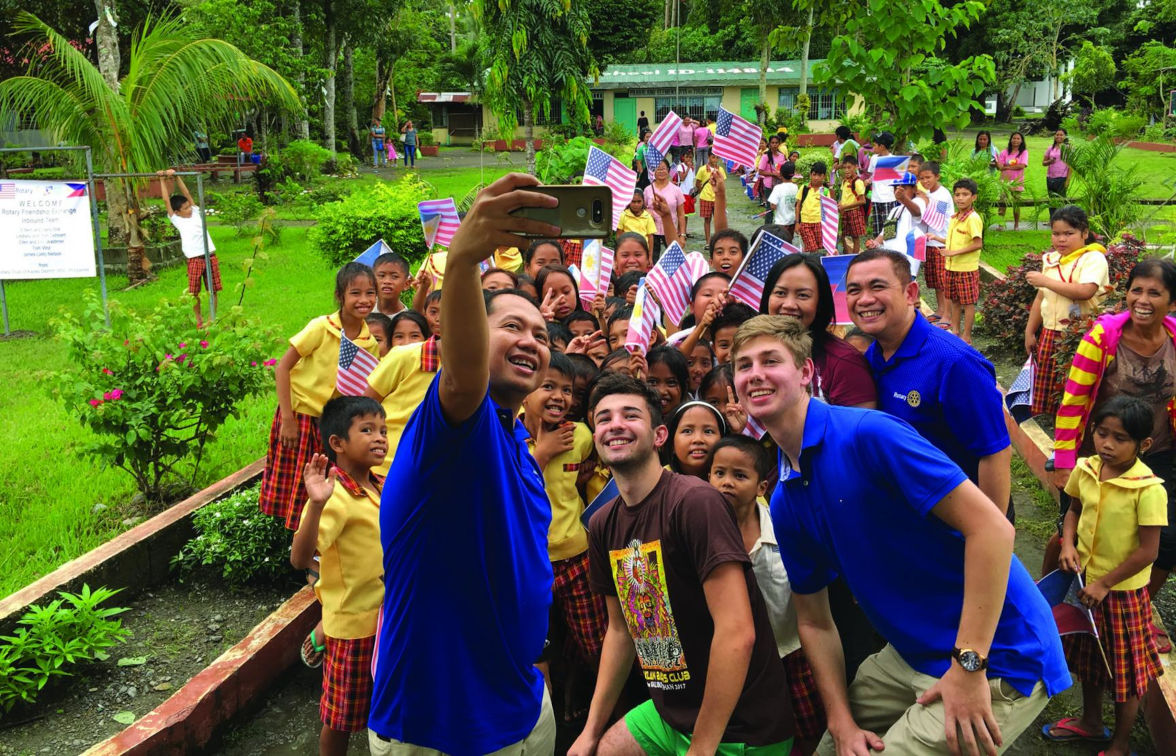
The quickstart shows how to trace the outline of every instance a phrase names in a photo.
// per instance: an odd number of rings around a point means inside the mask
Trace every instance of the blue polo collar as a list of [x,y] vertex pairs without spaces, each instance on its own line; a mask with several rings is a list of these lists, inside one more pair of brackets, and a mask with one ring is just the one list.
[[[802,470],[796,473],[801,476],[806,465],[806,450],[814,449],[822,444],[825,438],[830,413],[829,406],[824,402],[809,398],[802,438],[801,452],[798,460]],[[795,476],[787,456],[780,450],[780,479],[785,481]]]
[[910,328],[903,341],[889,360],[883,358],[881,349],[877,343],[871,345],[868,357],[872,367],[877,371],[892,367],[898,363],[917,356],[927,341],[934,326],[917,310]]

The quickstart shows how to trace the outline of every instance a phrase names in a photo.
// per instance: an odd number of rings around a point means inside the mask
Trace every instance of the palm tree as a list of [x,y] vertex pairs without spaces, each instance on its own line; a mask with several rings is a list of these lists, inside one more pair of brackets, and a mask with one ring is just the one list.
[[[264,101],[299,112],[300,104],[294,89],[278,73],[243,54],[237,47],[218,39],[192,39],[178,18],[149,18],[132,38],[127,71],[116,88],[106,81],[98,68],[66,38],[29,13],[19,12],[13,31],[31,36],[27,51],[31,61],[28,74],[0,81],[0,115],[34,120],[59,143],[91,146],[97,169],[110,173],[150,173],[164,167],[178,144],[186,144],[194,125],[229,126],[247,104]],[[128,247],[128,277],[133,284],[146,278],[143,253],[144,235],[139,223],[139,193],[145,179],[109,181],[107,195],[111,234],[124,237]]]

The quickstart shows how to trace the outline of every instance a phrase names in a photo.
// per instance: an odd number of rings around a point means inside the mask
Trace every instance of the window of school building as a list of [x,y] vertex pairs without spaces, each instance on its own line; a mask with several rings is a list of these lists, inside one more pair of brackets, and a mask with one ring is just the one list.
[[[807,93],[811,104],[806,118],[814,120],[826,120],[838,118],[845,114],[845,108],[843,100],[838,97],[837,90],[819,90],[810,88]],[[794,109],[799,92],[797,87],[779,87],[778,108]]]
[[[563,114],[563,107],[561,98],[553,97],[550,101],[550,109],[545,115],[538,103],[534,104],[533,109],[534,126],[545,126],[558,125],[563,123],[562,112]],[[524,123],[523,111],[521,107],[516,109],[517,124],[521,127]]]
[[671,110],[683,117],[688,116],[699,121],[704,115],[712,120],[716,120],[722,97],[722,87],[708,87],[706,88],[682,88],[676,92],[673,88],[642,91],[636,93],[630,89],[630,96],[650,96],[654,98],[655,122],[659,124]]

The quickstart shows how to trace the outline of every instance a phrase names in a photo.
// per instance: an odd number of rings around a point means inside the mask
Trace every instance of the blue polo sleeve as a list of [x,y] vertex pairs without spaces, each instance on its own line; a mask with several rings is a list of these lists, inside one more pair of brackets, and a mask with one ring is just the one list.
[[905,421],[878,411],[862,413],[856,438],[859,452],[865,460],[875,460],[871,465],[875,483],[888,489],[887,500],[907,503],[913,510],[924,516],[949,493],[968,479],[962,470],[941,451],[924,438]]
[[777,487],[771,499],[771,515],[780,554],[793,592],[806,595],[818,592],[834,581],[838,574],[829,558],[829,545],[820,539],[820,530],[810,517],[807,521],[802,515],[805,505],[798,501],[790,501],[787,490],[788,484],[781,482]]
[[957,441],[976,456],[986,456],[1001,451],[1009,446],[1010,442],[1003,411],[1003,399],[997,387],[994,368],[985,358],[969,351],[953,361],[947,368],[940,386],[939,398],[945,421]]

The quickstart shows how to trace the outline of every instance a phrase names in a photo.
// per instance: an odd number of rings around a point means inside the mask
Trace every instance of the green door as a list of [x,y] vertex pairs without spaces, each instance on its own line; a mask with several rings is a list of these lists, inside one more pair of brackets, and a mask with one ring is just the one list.
[[759,100],[759,92],[758,88],[742,88],[740,94],[740,116],[753,123],[757,122],[758,118],[755,107]]
[[632,98],[614,96],[614,121],[623,126],[630,135],[636,136],[636,128],[637,124],[636,111],[636,100]]

